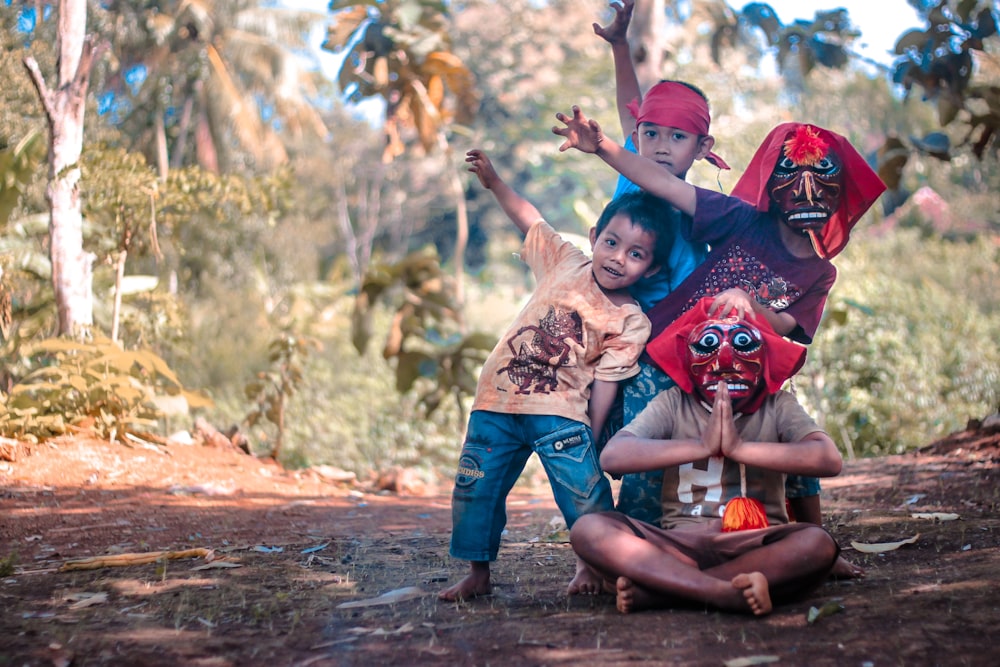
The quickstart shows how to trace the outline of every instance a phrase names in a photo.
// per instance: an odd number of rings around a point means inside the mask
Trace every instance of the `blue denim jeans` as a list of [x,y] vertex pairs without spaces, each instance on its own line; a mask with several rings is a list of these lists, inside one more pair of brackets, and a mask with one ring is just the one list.
[[613,498],[610,484],[600,468],[590,428],[581,422],[554,416],[506,414],[477,410],[471,414],[455,480],[452,502],[453,524],[450,553],[455,558],[471,561],[492,561],[496,559],[506,521],[506,498],[533,452],[537,453],[552,487],[555,500],[569,528],[584,513],[613,510]]

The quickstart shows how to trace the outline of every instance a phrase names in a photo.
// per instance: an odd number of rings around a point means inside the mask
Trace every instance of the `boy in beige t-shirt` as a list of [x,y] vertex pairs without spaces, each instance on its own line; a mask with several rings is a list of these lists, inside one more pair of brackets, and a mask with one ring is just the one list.
[[[650,332],[648,320],[627,291],[640,277],[653,274],[669,254],[672,235],[657,233],[675,215],[663,201],[645,194],[630,195],[610,203],[591,232],[592,259],[557,234],[541,217],[537,209],[500,179],[484,151],[472,150],[466,156],[471,169],[525,236],[521,257],[532,270],[538,284],[531,298],[500,339],[481,372],[456,475],[453,497],[453,530],[450,552],[453,557],[470,561],[470,574],[438,595],[443,600],[465,599],[491,593],[489,562],[496,559],[506,519],[505,500],[533,451],[537,453],[549,478],[557,504],[570,527],[582,514],[613,509],[611,487],[599,466],[593,435],[602,429],[617,392],[617,383],[637,373],[637,362]],[[569,594],[600,592],[601,578],[578,561],[577,572],[568,589]]]

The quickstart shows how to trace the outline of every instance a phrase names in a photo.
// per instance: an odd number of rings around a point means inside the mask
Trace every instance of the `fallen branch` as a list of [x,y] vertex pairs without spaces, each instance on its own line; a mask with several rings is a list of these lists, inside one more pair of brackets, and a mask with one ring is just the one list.
[[210,561],[214,550],[203,548],[196,548],[179,551],[163,551],[143,553],[129,553],[87,558],[68,561],[59,568],[60,572],[98,569],[106,567],[118,567],[148,564],[163,560],[173,560],[187,558],[204,558]]

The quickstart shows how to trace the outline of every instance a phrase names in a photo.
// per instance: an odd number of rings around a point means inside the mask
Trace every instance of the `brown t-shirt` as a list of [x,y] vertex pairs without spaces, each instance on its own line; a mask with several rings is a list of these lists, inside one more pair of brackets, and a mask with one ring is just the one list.
[[[722,516],[726,502],[741,495],[740,464],[723,457],[713,457],[665,469],[661,500],[663,512],[660,526],[665,528]],[[694,396],[674,387],[657,395],[637,417],[623,429],[639,437],[654,439],[699,440],[709,420],[710,411]],[[759,410],[751,414],[737,416],[736,425],[742,439],[748,441],[789,443],[788,457],[796,456],[794,443],[821,429],[790,393],[780,391],[766,399]],[[745,465],[747,495],[763,503],[770,525],[788,523],[785,501],[784,473]]]
[[593,277],[591,260],[577,247],[561,238],[547,223],[541,222],[529,229],[520,256],[531,269],[538,283],[533,294],[513,323],[501,337],[482,369],[472,409],[512,414],[557,415],[589,424],[588,407],[591,385],[595,379],[615,382],[629,378],[639,372],[637,361],[649,336],[649,321],[636,303],[615,305],[601,289]]

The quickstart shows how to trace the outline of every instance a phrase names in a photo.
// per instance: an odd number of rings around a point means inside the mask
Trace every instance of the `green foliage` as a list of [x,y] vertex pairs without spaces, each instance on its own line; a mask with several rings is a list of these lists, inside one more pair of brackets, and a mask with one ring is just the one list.
[[39,168],[44,162],[46,150],[45,137],[39,130],[32,130],[11,147],[0,148],[0,231],[5,228],[13,212],[18,205],[28,186],[33,180]]
[[21,365],[25,370],[4,400],[4,411],[0,415],[0,432],[9,437],[42,440],[78,429],[89,429],[101,438],[112,438],[142,426],[148,427],[162,414],[156,402],[169,397],[182,397],[189,406],[204,407],[207,403],[203,398],[184,389],[172,371],[160,357],[147,350],[127,351],[108,339],[98,338],[83,342],[61,338],[54,338],[24,345],[19,351]]
[[16,553],[12,553],[0,559],[0,577],[8,577],[14,574],[16,565],[18,560]]
[[853,241],[843,259],[838,260],[839,278],[827,307],[827,315],[798,382],[805,399],[825,421],[825,427],[851,453],[868,456],[898,453],[923,445],[950,432],[963,429],[968,419],[985,417],[1000,407],[1000,350],[994,342],[1000,337],[1000,254],[987,239],[968,243],[953,243],[920,237],[916,231],[906,230],[887,238]]
[[87,223],[86,240],[88,248],[104,260],[119,251],[126,250],[136,257],[156,252],[156,223],[163,224],[158,211],[161,186],[153,170],[142,155],[102,144],[86,145],[81,157],[82,178],[88,185],[81,205]]
[[258,270],[265,265],[271,265],[275,259],[266,238],[272,234],[287,203],[288,173],[284,170],[258,177],[220,176],[195,167],[171,171],[157,209],[157,220],[161,226],[159,240],[164,256],[165,269],[177,270],[179,279],[194,297],[207,281],[215,280],[232,289],[254,286],[259,280]]
[[299,359],[307,355],[310,348],[320,347],[318,341],[285,333],[270,343],[269,369],[258,373],[256,378],[245,386],[245,396],[255,405],[244,419],[250,427],[256,426],[261,419],[266,419],[276,426],[277,432],[270,454],[272,458],[278,459],[284,437],[286,405],[302,381],[302,369]]
[[353,103],[377,95],[387,103],[384,128],[387,142],[382,161],[388,162],[406,152],[401,130],[411,129],[415,132],[425,152],[433,152],[438,145],[439,135],[454,115],[459,123],[470,123],[478,106],[478,95],[472,75],[460,58],[451,52],[451,34],[448,22],[449,5],[438,0],[334,0],[329,6],[335,16],[322,48],[338,53],[347,50],[338,77],[340,88]]
[[[303,283],[287,294],[282,311],[288,323],[281,325],[302,332],[296,335],[318,341],[309,353],[297,356],[300,373],[294,400],[286,402],[283,441],[279,458],[283,465],[293,468],[325,463],[356,472],[359,476],[395,465],[423,468],[429,477],[441,467],[452,468],[464,425],[456,409],[449,401],[429,416],[414,394],[399,395],[394,371],[375,348],[359,355],[348,336],[355,299],[336,286]],[[246,413],[246,398],[243,385],[237,388],[216,370],[213,381],[214,408],[205,414],[212,423],[237,423]],[[267,351],[258,351],[254,340],[237,344],[243,358],[228,361],[231,367],[268,368]],[[274,429],[262,419],[246,432],[254,452],[270,452]],[[371,328],[381,336],[391,324],[391,314],[383,306],[373,308]],[[249,326],[234,312],[226,325],[241,333],[249,329],[266,332],[267,326]],[[218,347],[204,347],[222,353],[234,343],[217,340],[227,335],[224,330],[214,336]],[[214,338],[206,332],[198,336],[208,344]]]
[[[383,358],[396,358],[396,388],[401,394],[417,388],[420,402],[430,416],[448,396],[453,396],[460,411],[463,397],[474,395],[478,371],[496,341],[495,336],[478,333],[462,335],[459,315],[454,309],[455,296],[442,270],[436,253],[430,250],[411,254],[394,265],[375,264],[367,273],[357,298],[352,326],[352,339],[358,352],[363,354],[372,335],[371,326],[374,305],[384,299],[394,302],[396,308],[383,351]],[[431,379],[429,386],[418,386],[417,381],[421,378]]]

